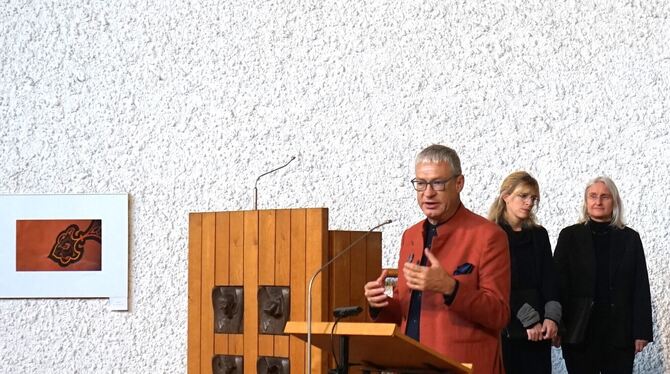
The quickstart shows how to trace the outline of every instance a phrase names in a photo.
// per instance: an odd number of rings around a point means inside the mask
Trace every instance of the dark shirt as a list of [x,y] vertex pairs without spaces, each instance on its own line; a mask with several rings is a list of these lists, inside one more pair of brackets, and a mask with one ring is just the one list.
[[[408,314],[408,319],[406,327],[406,335],[418,341],[420,337],[420,323],[421,305],[422,291],[414,290],[411,293],[410,304]],[[426,220],[424,227],[424,248],[431,248],[432,240],[437,234],[437,225],[432,224]],[[421,266],[425,266],[427,262],[427,257],[424,252],[419,263]]]

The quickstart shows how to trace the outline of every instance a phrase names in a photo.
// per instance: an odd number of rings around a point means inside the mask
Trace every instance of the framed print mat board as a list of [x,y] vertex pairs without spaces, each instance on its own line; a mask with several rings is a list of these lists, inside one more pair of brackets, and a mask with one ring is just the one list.
[[28,194],[23,195],[0,195],[0,298],[109,298],[111,310],[128,310],[128,194]]

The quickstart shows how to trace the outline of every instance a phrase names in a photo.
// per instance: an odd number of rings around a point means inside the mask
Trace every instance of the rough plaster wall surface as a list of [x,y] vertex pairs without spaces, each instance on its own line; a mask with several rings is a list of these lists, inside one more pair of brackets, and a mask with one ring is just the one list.
[[[0,193],[91,193],[124,192],[130,193],[130,311],[111,312],[103,299],[0,300],[0,373],[177,373],[186,371],[187,273],[188,212],[228,211],[252,208],[252,186],[257,176],[297,155],[290,167],[259,181],[259,208],[329,207],[330,228],[364,230],[390,217],[397,221],[383,229],[384,266],[395,266],[401,230],[421,219],[410,184],[414,154],[427,144],[442,143],[454,147],[461,155],[466,183],[461,199],[473,211],[485,214],[504,175],[525,168],[541,181],[542,201],[539,216],[554,244],[560,229],[576,221],[583,186],[590,177],[605,173],[616,181],[623,196],[628,224],[640,232],[645,246],[653,296],[655,341],[636,360],[636,373],[670,373],[670,285],[668,273],[670,145],[670,7],[666,1],[505,2],[279,1],[193,2],[5,0],[0,8]],[[559,349],[554,350],[554,372],[565,373]]]

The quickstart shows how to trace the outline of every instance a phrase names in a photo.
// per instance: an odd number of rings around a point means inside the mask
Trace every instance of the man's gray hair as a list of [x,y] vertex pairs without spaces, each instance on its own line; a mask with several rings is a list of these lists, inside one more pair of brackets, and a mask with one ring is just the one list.
[[416,158],[415,165],[422,163],[448,163],[452,171],[453,175],[462,175],[460,159],[456,151],[443,145],[433,144],[420,152]]

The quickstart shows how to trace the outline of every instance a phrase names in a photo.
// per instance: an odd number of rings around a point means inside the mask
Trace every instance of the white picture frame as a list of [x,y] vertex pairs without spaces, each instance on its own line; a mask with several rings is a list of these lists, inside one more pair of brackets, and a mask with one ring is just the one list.
[[[109,298],[110,310],[128,311],[128,194],[17,194],[15,195],[0,195],[0,298]],[[101,269],[96,271],[17,271],[17,220],[77,220],[82,219],[101,220],[102,231],[101,256]]]

